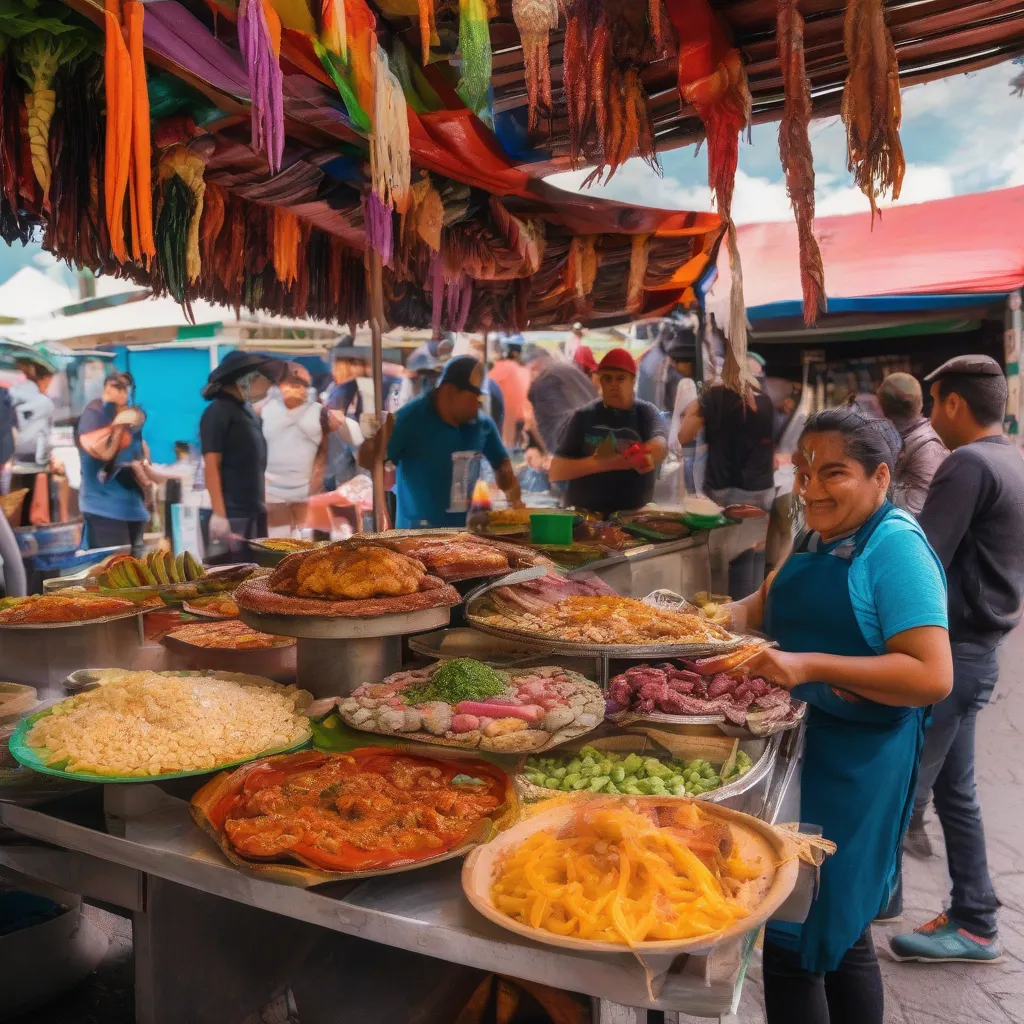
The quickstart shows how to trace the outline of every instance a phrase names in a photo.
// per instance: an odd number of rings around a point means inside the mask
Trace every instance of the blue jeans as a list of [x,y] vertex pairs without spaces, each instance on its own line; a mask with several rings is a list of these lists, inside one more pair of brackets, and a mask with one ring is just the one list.
[[949,916],[957,925],[984,938],[993,937],[997,933],[996,914],[999,904],[988,871],[984,832],[974,775],[975,751],[975,724],[978,713],[989,701],[998,677],[997,647],[956,641],[952,645],[954,672],[953,691],[935,707],[923,746],[914,814],[918,821],[932,798],[944,834],[952,892]]

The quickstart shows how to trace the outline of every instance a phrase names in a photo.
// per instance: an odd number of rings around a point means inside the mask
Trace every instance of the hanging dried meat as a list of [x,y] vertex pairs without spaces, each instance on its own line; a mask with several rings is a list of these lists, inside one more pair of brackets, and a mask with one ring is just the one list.
[[549,50],[549,33],[558,26],[559,12],[557,0],[512,0],[512,14],[521,39],[529,107],[528,120],[528,131],[532,133],[538,128],[540,114],[550,119],[552,110],[552,95]]
[[885,23],[884,0],[848,0],[844,24],[844,45],[849,67],[842,99],[841,115],[847,130],[848,166],[857,185],[869,200],[873,218],[877,210],[877,198],[888,191],[894,200],[899,197],[905,169],[905,160],[899,136],[901,117],[901,103],[897,57],[890,33]]
[[804,20],[794,0],[778,0],[777,23],[777,45],[785,98],[779,133],[780,158],[786,179],[787,190],[796,218],[803,299],[804,322],[810,327],[816,322],[818,312],[826,309],[823,261],[814,231],[815,199],[815,176],[809,130],[812,108],[810,85],[805,66],[804,51]]
[[633,0],[564,0],[566,30],[563,48],[563,79],[568,115],[571,166],[577,167],[582,157],[594,160],[596,166],[584,184],[610,179],[620,165],[633,156],[639,156],[660,174],[653,132],[641,79],[641,69],[658,55],[661,44],[656,43],[650,20],[650,8]]

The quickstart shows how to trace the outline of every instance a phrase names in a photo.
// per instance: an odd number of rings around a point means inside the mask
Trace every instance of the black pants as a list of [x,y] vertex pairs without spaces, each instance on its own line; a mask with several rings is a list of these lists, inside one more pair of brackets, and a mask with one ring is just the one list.
[[881,974],[869,928],[847,952],[836,970],[823,975],[801,970],[797,952],[765,942],[763,964],[764,986],[767,1024],[883,1024],[883,986]]
[[129,545],[133,556],[140,557],[144,550],[144,536],[146,521],[122,521],[92,514],[84,513],[86,528],[86,542],[89,549]]
[[976,718],[979,712],[989,701],[998,677],[997,648],[962,642],[953,642],[954,688],[949,696],[933,708],[932,720],[926,735],[921,758],[915,814],[919,821],[932,798],[944,834],[952,892],[949,916],[957,925],[984,938],[991,938],[997,933],[996,912],[999,905],[988,870],[984,832],[974,775]]

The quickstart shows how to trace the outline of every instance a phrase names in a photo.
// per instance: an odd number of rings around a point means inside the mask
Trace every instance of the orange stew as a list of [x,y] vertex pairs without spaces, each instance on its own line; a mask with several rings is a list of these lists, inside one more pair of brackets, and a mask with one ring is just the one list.
[[482,820],[498,817],[507,800],[509,780],[501,770],[487,762],[416,757],[370,746],[342,754],[306,752],[269,758],[237,771],[228,792],[212,807],[209,818],[240,856],[254,860],[284,860],[292,858],[310,866],[333,871],[360,871],[386,868],[435,857],[457,847]]

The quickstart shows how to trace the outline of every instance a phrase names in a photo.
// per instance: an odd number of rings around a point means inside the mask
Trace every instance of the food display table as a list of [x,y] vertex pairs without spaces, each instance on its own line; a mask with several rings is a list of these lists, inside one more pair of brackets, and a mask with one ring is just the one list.
[[621,595],[640,598],[659,589],[688,594],[703,590],[714,593],[728,593],[728,564],[744,551],[765,544],[769,520],[766,516],[736,521],[710,530],[701,530],[678,540],[646,544],[617,553],[572,572],[567,575],[594,573]]
[[[333,1021],[346,994],[346,963],[365,942],[376,943],[371,960],[380,987],[395,986],[403,950],[586,994],[595,1000],[594,1024],[646,1024],[646,1008],[661,1009],[669,1022],[679,1013],[716,1018],[734,1009],[754,939],[719,946],[712,956],[648,958],[655,976],[656,998],[650,998],[645,973],[636,957],[621,955],[586,955],[532,942],[492,925],[468,904],[459,885],[460,861],[348,884],[305,890],[249,877],[230,866],[190,818],[183,790],[140,783],[132,786],[95,786],[89,794],[35,809],[0,803],[0,826],[13,830],[0,845],[0,867],[27,888],[40,882],[130,911],[135,943],[136,1019],[141,1024],[238,1024],[288,987],[294,992],[303,1024]],[[739,798],[738,808],[773,822],[795,765],[798,732],[786,733],[772,772]],[[351,1005],[352,1020],[384,1019],[357,1015]]]

